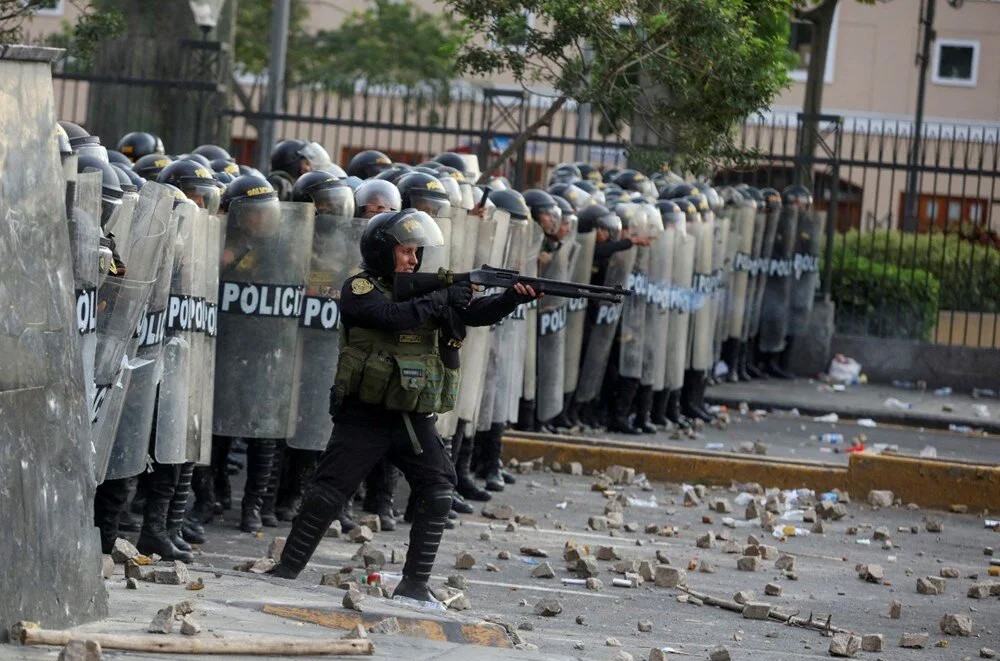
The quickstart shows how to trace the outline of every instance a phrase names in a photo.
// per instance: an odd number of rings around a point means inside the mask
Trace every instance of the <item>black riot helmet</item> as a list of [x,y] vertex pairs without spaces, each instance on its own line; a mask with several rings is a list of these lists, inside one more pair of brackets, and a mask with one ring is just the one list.
[[264,178],[264,174],[254,167],[240,164],[242,165],[238,165],[239,176],[248,175]]
[[134,162],[145,156],[164,153],[162,144],[156,136],[147,132],[130,132],[120,139],[117,146],[117,150]]
[[70,145],[74,153],[76,153],[81,156],[87,155],[92,156],[107,163],[108,161],[107,151],[101,144],[99,136],[89,134],[83,127],[71,122],[60,120],[58,123],[63,127],[69,138]]
[[132,161],[128,159],[125,155],[118,151],[108,149],[106,151],[109,163],[122,166],[125,169],[131,169],[132,165]]
[[665,228],[674,225],[678,225],[683,229],[683,224],[686,218],[685,214],[675,200],[656,200],[655,206],[659,212]]
[[659,193],[659,199],[677,199],[692,196],[699,196],[702,194],[695,185],[686,183],[675,183],[667,186]]
[[380,213],[371,218],[365,227],[360,240],[361,265],[364,270],[378,277],[390,278],[395,270],[395,245],[407,245],[417,247],[418,268],[422,259],[423,249],[427,247],[442,246],[444,242],[440,229],[430,216],[415,209],[409,208],[401,211]]
[[602,179],[605,184],[613,182],[618,173],[621,172],[621,168],[614,167],[608,169],[603,172]]
[[603,190],[601,190],[595,182],[585,179],[572,184],[591,196],[591,200],[595,203],[604,204],[606,198]]
[[776,189],[768,187],[766,188],[760,189],[760,194],[762,195],[765,207],[767,211],[771,211],[780,210],[782,207],[782,196]]
[[210,162],[211,169],[215,172],[224,172],[234,177],[234,178],[240,175],[240,170],[238,165],[234,162],[223,159],[215,159]]
[[403,207],[400,193],[396,186],[389,182],[377,179],[373,179],[364,182],[355,189],[355,205],[356,213],[359,217],[370,218],[377,214],[390,211],[398,211]]
[[617,184],[624,190],[639,193],[651,199],[655,199],[657,195],[657,191],[655,186],[644,174],[632,169],[625,169],[618,173],[613,182]]
[[592,203],[592,198],[591,194],[582,189],[578,184],[585,182],[581,181],[577,183],[558,183],[549,187],[547,192],[551,195],[561,197],[570,203],[574,210],[578,211],[584,207]]
[[220,200],[220,211],[228,212],[234,203],[255,202],[272,202],[277,203],[277,193],[265,178],[253,175],[242,175],[228,185]]
[[220,172],[215,170],[212,175],[216,182],[220,183],[225,189],[228,185],[234,181],[236,177],[228,172],[224,171]]
[[136,188],[136,190],[140,190],[147,180],[143,178],[132,169],[130,168],[122,168],[125,173]]
[[65,129],[57,122],[55,126],[57,140],[57,144],[61,157],[64,159],[72,154],[73,150],[69,140],[69,137]]
[[582,179],[593,183],[602,182],[602,176],[600,170],[592,164],[585,162],[578,162],[574,164],[579,171]]
[[138,187],[128,175],[126,169],[117,163],[110,163],[112,168],[118,176],[119,184],[124,193],[134,192],[138,191]]
[[301,140],[293,139],[279,141],[271,151],[270,160],[272,171],[283,171],[294,177],[298,177],[302,174],[301,165],[301,160],[305,158],[301,151],[306,147],[307,143]]
[[349,187],[356,192],[359,187],[365,182],[359,178],[355,176],[348,176],[340,180],[340,181]]
[[410,172],[398,180],[397,187],[400,193],[403,208],[413,208],[423,211],[433,217],[438,217],[448,215],[451,205],[448,193],[443,184],[436,176],[420,172]]
[[562,214],[561,210],[551,195],[544,191],[537,189],[530,189],[523,192],[524,200],[530,211],[532,219],[540,226],[546,235],[554,235],[558,229]]
[[549,185],[557,183],[567,183],[576,181],[582,179],[580,171],[575,165],[567,163],[561,163],[554,168],[549,178]]
[[724,206],[727,207],[735,207],[737,208],[743,206],[744,196],[735,188],[731,186],[723,186],[718,189],[718,194],[721,199]]
[[400,163],[394,163],[384,169],[372,178],[390,182],[394,184],[401,178],[407,174],[413,171],[412,167],[406,164]]
[[735,189],[746,199],[754,201],[758,209],[763,209],[765,205],[764,197],[759,189],[744,183],[736,185]]
[[494,189],[489,192],[487,199],[487,203],[492,205],[498,209],[508,212],[512,218],[520,220],[528,220],[531,214],[524,198],[521,193],[511,189],[497,190]]
[[432,160],[438,163],[452,168],[463,173],[463,174],[467,172],[465,160],[461,155],[453,152],[447,152],[436,155]]
[[118,175],[114,168],[108,163],[89,155],[80,155],[77,162],[77,173],[92,172],[100,172],[102,177],[102,187],[101,191],[102,207],[101,227],[103,228],[121,205],[124,192],[121,187]]
[[390,158],[380,151],[374,150],[365,150],[352,157],[345,172],[349,175],[357,176],[362,179],[367,179],[373,177],[383,170],[391,166],[392,162]]
[[311,202],[315,205],[317,213],[330,214],[349,218],[354,216],[355,202],[353,190],[328,172],[314,171],[303,175],[296,181],[292,193],[292,201],[299,202]]
[[569,201],[562,197],[557,195],[552,195],[553,199],[556,203],[560,210],[561,220],[563,224],[568,224],[572,227],[578,223],[578,215],[576,209]]
[[723,208],[724,202],[716,189],[708,184],[703,182],[697,182],[695,185],[697,189],[701,192],[703,197],[705,198],[709,208],[717,215],[721,210]]
[[812,207],[813,200],[812,195],[806,187],[798,184],[794,184],[785,188],[782,194],[782,202],[784,206],[796,207],[800,210],[807,210]]
[[75,123],[64,120],[59,120],[58,123],[66,133],[68,137],[71,146],[74,147],[81,143],[88,138],[92,137],[87,130]]
[[620,218],[605,206],[600,204],[593,204],[580,211],[578,215],[578,233],[586,233],[601,229],[608,231],[611,239],[614,240],[620,236],[622,225]]
[[196,162],[207,169],[211,169],[211,164],[210,160],[200,154],[192,153],[187,153],[177,157],[177,160],[184,160]]
[[186,159],[173,162],[165,167],[157,177],[157,182],[161,184],[169,184],[178,188],[193,202],[213,214],[218,211],[220,202],[220,192],[211,170],[195,160]]
[[204,156],[209,162],[221,159],[234,164],[235,160],[228,151],[218,145],[210,144],[204,144],[195,149],[190,153]]

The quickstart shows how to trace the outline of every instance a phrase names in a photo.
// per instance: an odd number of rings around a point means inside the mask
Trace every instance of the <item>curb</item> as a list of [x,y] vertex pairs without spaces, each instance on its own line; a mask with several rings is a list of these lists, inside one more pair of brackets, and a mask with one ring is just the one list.
[[824,415],[833,411],[842,418],[841,422],[853,421],[862,418],[869,418],[881,424],[889,424],[914,428],[919,427],[930,429],[948,431],[951,424],[963,425],[982,430],[991,435],[1000,435],[1000,422],[991,420],[980,420],[950,419],[928,413],[914,412],[896,412],[879,408],[835,407],[816,407],[806,403],[748,398],[744,399],[727,396],[721,396],[708,392],[705,397],[710,403],[722,405],[737,411],[742,403],[748,404],[751,409],[761,409],[768,410],[797,408],[801,415],[810,417]]
[[503,451],[504,460],[515,458],[526,461],[541,457],[549,464],[555,461],[562,463],[579,462],[586,473],[613,465],[633,466],[651,479],[675,482],[692,482],[728,486],[733,482],[757,482],[766,487],[793,488],[806,487],[820,492],[837,488],[845,490],[863,503],[871,489],[891,490],[905,502],[912,502],[924,507],[947,509],[954,504],[964,504],[971,510],[1000,511],[1000,466],[860,453],[851,455],[848,466],[803,460],[793,460],[601,439],[517,432],[504,436]]

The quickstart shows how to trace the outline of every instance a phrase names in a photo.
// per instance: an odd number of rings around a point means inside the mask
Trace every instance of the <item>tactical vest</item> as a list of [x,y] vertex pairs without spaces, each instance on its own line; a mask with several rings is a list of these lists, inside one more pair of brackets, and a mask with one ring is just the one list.
[[[442,413],[452,410],[456,404],[460,383],[460,369],[446,368],[441,360],[438,345],[439,331],[432,321],[426,321],[419,327],[402,331],[391,331],[359,327],[345,328],[340,334],[340,353],[334,385],[334,396],[341,402],[345,396],[355,396],[363,402],[382,406],[391,411],[426,413]],[[376,278],[368,278],[376,288],[370,295],[392,297],[390,288]]]

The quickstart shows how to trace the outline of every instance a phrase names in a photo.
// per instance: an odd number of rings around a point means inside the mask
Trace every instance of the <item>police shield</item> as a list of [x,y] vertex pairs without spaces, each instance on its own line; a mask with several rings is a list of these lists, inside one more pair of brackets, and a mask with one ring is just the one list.
[[767,278],[761,305],[759,344],[760,350],[767,353],[778,353],[785,349],[789,326],[790,308],[793,268],[793,261],[797,232],[798,220],[800,211],[798,206],[793,204],[783,204],[778,219],[777,228],[770,258],[767,267]]
[[[626,289],[633,291],[634,295],[625,298],[622,307],[619,340],[619,373],[621,377],[638,379],[642,377],[643,360],[645,347],[646,317],[646,303],[650,249],[646,246],[637,246],[632,270],[627,280]],[[646,216],[646,210],[643,205],[625,204],[619,205],[620,213],[631,214],[629,222],[629,236],[636,238],[652,238],[652,232]]]
[[743,197],[734,208],[732,220],[733,228],[729,245],[732,264],[731,288],[729,294],[729,299],[726,338],[742,339],[748,299],[751,290],[750,281],[753,264],[756,235],[757,211],[756,202],[751,198]]
[[748,340],[759,335],[762,304],[768,276],[767,275],[780,216],[780,199],[776,191],[769,191],[772,196],[770,204],[762,204],[758,209],[755,225],[756,230],[759,234],[759,246],[757,235],[755,235],[755,258],[752,270],[752,281],[753,289],[748,298],[749,312],[746,319],[744,338]]
[[202,366],[201,429],[200,456],[193,460],[200,464],[210,464],[213,429],[216,343],[218,324],[219,265],[225,240],[225,222],[217,215],[213,214],[208,216],[204,270],[206,286],[206,297],[204,309],[204,362]]
[[[493,352],[494,395],[489,422],[504,424],[517,420],[518,401],[521,395],[524,376],[526,341],[528,332],[525,305],[521,305],[515,312],[496,325],[492,334],[495,346]],[[510,219],[505,259],[502,264],[504,269],[523,270],[531,235],[531,223],[522,219]]]
[[83,371],[88,405],[92,405],[95,399],[94,369],[97,340],[97,293],[100,269],[99,262],[101,191],[101,174],[97,172],[86,172],[76,175],[77,180],[69,225],[70,246],[73,257],[76,321],[81,340]]
[[137,475],[145,468],[154,416],[157,390],[163,369],[162,354],[178,220],[171,212],[174,197],[166,187],[161,187],[165,205],[165,213],[169,218],[167,225],[167,240],[157,269],[155,281],[145,313],[137,326],[134,339],[137,345],[135,355],[137,365],[131,371],[120,420],[107,467],[105,479],[119,479]]
[[663,220],[658,209],[651,205],[646,205],[647,218],[652,229],[653,242],[649,248],[649,266],[646,301],[646,327],[644,337],[644,351],[641,384],[651,386],[656,392],[664,389],[667,342],[668,320],[668,287],[670,279],[675,236],[674,232],[667,233]]
[[329,407],[330,390],[338,361],[340,336],[339,325],[339,301],[341,285],[360,269],[360,236],[368,220],[351,217],[350,209],[344,209],[348,213],[337,215],[319,212],[315,217],[310,267],[300,321],[300,336],[302,364],[298,379],[299,399],[295,432],[287,441],[290,447],[307,450],[323,450],[328,443],[332,429]]
[[[578,298],[567,300],[567,315],[563,389],[565,394],[572,394],[577,389],[579,376],[586,322],[587,298]],[[569,280],[578,283],[589,284],[592,272],[594,252],[596,241],[596,230],[576,234],[576,249]]]
[[[537,373],[536,369],[538,350],[538,300],[526,304],[525,317],[527,330],[524,357],[523,399],[531,401],[537,399]],[[530,223],[529,238],[524,258],[524,267],[522,271],[525,275],[533,277],[538,275],[538,258],[545,237],[541,227],[535,223]],[[524,424],[532,425],[534,421],[518,421]]]
[[[555,417],[563,410],[566,336],[568,307],[568,299],[555,296],[547,296],[538,301],[538,315],[536,363],[537,379],[536,418],[543,422]],[[571,230],[571,234],[563,240],[548,262],[541,267],[540,276],[545,278],[566,281],[569,277],[570,262],[575,252],[575,232]]]
[[198,233],[196,226],[200,219],[199,208],[193,203],[184,199],[175,206],[174,213],[177,218],[177,226],[162,352],[162,370],[156,409],[154,457],[158,463],[171,464],[185,463],[188,459],[188,447],[187,443],[189,411],[194,407],[190,395],[191,373],[200,368],[192,365],[192,350],[195,332],[194,306],[197,250],[195,244]]
[[298,397],[299,325],[312,253],[314,211],[311,205],[241,199],[233,202],[227,215],[226,245],[220,267],[220,290],[213,428],[216,434],[249,438],[288,438],[294,435]]
[[209,463],[211,450],[210,437],[207,447],[202,447],[206,437],[202,430],[203,422],[203,402],[205,387],[206,371],[204,367],[207,355],[207,340],[205,331],[207,322],[206,304],[208,295],[207,256],[208,236],[211,228],[208,210],[199,208],[193,227],[194,254],[192,268],[192,289],[191,308],[192,330],[189,337],[191,367],[189,372],[187,429],[185,462]]
[[676,390],[682,388],[685,370],[688,364],[688,353],[692,313],[700,296],[693,290],[694,276],[694,266],[697,243],[695,236],[688,234],[683,222],[674,229],[674,248],[671,273],[671,281],[669,303],[668,336],[665,379],[665,387],[669,390]]
[[813,209],[811,204],[805,203],[800,211],[795,251],[793,258],[794,280],[792,286],[790,312],[789,335],[794,337],[806,334],[819,280],[819,260],[825,237],[824,232],[827,213]]
[[719,360],[721,352],[721,345],[726,336],[726,316],[728,312],[728,300],[731,287],[730,281],[732,261],[729,250],[731,241],[731,214],[727,212],[716,218],[714,231],[713,266],[712,282],[713,290],[712,296],[714,332],[712,361],[713,368]]
[[691,343],[690,369],[705,372],[710,369],[712,362],[712,345],[714,337],[714,321],[712,301],[713,286],[713,255],[715,244],[715,219],[704,198],[700,198],[701,206],[699,207],[700,221],[688,225],[688,232],[696,239],[696,247],[693,282],[694,295],[693,300],[693,317],[690,325]]

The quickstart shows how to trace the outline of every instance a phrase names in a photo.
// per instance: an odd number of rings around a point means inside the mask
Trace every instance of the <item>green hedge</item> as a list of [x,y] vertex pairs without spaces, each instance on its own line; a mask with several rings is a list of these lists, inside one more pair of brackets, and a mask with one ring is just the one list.
[[938,306],[941,284],[935,276],[922,269],[903,268],[853,255],[837,255],[834,260],[832,283],[832,296],[836,306],[836,329],[838,333],[869,336],[929,340],[937,320]]
[[834,269],[842,271],[846,269],[849,261],[859,257],[866,258],[874,263],[898,265],[904,269],[917,269],[929,272],[939,281],[941,289],[940,309],[975,312],[1000,312],[1000,250],[992,246],[965,240],[954,234],[937,233],[921,234],[888,230],[860,233],[856,229],[836,237],[834,247]]

